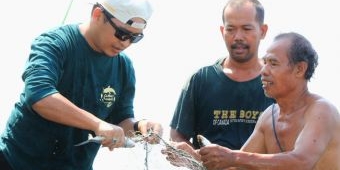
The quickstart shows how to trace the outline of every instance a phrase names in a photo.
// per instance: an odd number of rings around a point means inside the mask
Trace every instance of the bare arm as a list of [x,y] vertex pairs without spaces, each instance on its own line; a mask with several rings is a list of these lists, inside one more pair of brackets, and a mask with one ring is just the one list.
[[[132,118],[126,119],[117,126],[106,122],[98,118],[94,115],[78,107],[72,103],[67,99],[59,93],[55,93],[55,94],[48,96],[37,102],[32,106],[35,111],[44,118],[51,121],[65,125],[88,130],[93,131],[97,135],[105,137],[105,140],[102,142],[103,146],[108,146],[111,150],[115,147],[120,147],[124,145],[125,134],[130,135],[133,130],[133,125],[136,121]],[[153,128],[155,133],[162,137],[163,130],[161,124],[159,123],[147,120],[141,120],[138,127],[143,134],[146,134],[147,129]],[[156,138],[151,138],[147,140],[151,143],[158,143],[160,139]],[[116,139],[120,139],[116,144],[112,145],[112,138]]]
[[[48,120],[65,125],[88,130],[95,132],[96,135],[104,136],[107,139],[102,142],[103,146],[108,146],[112,144],[112,138],[119,139],[124,139],[124,132],[122,128],[108,123],[98,118],[92,114],[78,107],[72,103],[67,99],[59,93],[55,93],[46,97],[35,103],[32,107],[39,115]],[[123,146],[125,140],[121,140],[116,143],[115,147]]]
[[170,140],[176,142],[184,142],[188,144],[192,147],[193,147],[193,144],[189,141],[190,139],[186,137],[181,133],[176,130],[171,128],[170,131]]
[[32,107],[36,112],[44,118],[51,121],[69,126],[77,127],[77,128],[89,130],[96,132],[98,130],[99,124],[103,121],[98,118],[92,114],[78,107],[72,103],[67,99],[59,93],[54,94],[50,95],[35,103]]
[[[293,150],[282,153],[270,154],[264,154],[249,152],[247,150],[254,150],[249,146],[257,146],[250,144],[252,141],[257,142],[256,137],[250,140],[247,145],[242,151],[234,151],[220,146],[212,145],[205,147],[200,150],[201,158],[205,166],[209,169],[219,169],[233,166],[250,169],[261,170],[265,169],[268,170],[308,170],[313,169],[325,152],[328,145],[332,137],[333,132],[336,128],[336,120],[339,115],[336,114],[334,109],[325,102],[317,102],[310,106],[305,113],[304,119],[305,123],[295,142]],[[327,167],[321,167],[321,169],[329,169],[331,165]]]
[[264,130],[268,128],[268,126],[271,126],[271,107],[273,106],[270,106],[262,113],[258,120],[253,132],[246,142],[245,143],[240,150],[248,152],[257,153],[266,153],[265,141],[265,137]]
[[130,118],[126,119],[119,123],[118,125],[123,128],[124,132],[127,136],[132,136],[134,131],[133,126],[136,121],[134,118]]

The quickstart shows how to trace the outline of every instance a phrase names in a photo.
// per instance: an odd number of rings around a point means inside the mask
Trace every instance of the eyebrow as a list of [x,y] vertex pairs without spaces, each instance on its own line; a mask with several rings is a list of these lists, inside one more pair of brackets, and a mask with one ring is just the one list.
[[261,58],[264,60],[262,61],[271,62],[279,62],[276,58],[265,56]]

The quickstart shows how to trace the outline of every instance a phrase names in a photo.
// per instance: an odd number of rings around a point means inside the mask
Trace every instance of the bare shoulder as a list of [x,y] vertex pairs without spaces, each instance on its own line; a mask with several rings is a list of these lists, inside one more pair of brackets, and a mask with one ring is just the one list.
[[260,119],[271,119],[272,114],[276,112],[278,109],[278,105],[275,103],[272,104],[266,108],[263,112],[262,114],[261,112]]
[[276,111],[277,113],[278,108],[277,103],[276,105],[275,103],[271,105],[266,108],[261,114],[258,120],[257,124],[258,128],[265,129],[266,129],[269,127],[267,126],[271,126],[272,118],[272,113],[273,115]]
[[338,110],[335,105],[328,100],[321,96],[317,95],[314,94],[311,99],[309,103],[309,109],[310,113],[326,115],[339,119],[340,119],[339,111]]
[[313,122],[317,124],[323,125],[325,128],[334,129],[340,130],[340,115],[338,110],[335,105],[328,100],[320,96],[316,95],[314,95],[311,99],[308,105],[309,105],[305,114],[305,116],[308,122]]

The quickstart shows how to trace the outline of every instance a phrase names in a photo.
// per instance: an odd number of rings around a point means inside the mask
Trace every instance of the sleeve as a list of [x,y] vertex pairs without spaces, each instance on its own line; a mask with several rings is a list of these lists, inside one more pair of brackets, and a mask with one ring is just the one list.
[[196,74],[192,75],[188,81],[186,82],[185,86],[182,90],[172,119],[170,125],[170,127],[176,130],[181,133],[185,136],[189,138],[192,138],[195,134],[195,112],[195,88],[197,80],[194,80],[197,78]]
[[36,38],[33,42],[31,46],[31,51],[25,67],[24,72],[22,75],[22,78],[25,84],[25,99],[28,105],[30,106],[41,99],[47,96],[58,92],[56,88],[59,80],[62,73],[62,65],[63,55],[61,49],[65,46],[57,35],[49,34],[45,33]]

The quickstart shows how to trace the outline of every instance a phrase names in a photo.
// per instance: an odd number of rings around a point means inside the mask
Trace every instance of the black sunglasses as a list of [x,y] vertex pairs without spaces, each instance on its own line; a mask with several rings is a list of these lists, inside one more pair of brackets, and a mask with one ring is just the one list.
[[106,10],[105,9],[101,4],[97,4],[98,6],[102,11],[106,18],[109,22],[112,27],[116,30],[114,36],[115,34],[115,37],[122,41],[130,40],[131,43],[136,43],[141,40],[144,36],[144,34],[142,33],[133,33],[123,28],[118,27],[111,19],[112,18],[116,18]]

